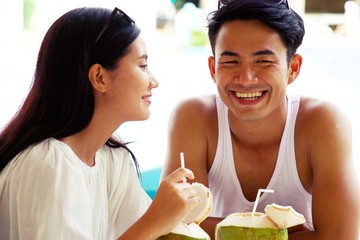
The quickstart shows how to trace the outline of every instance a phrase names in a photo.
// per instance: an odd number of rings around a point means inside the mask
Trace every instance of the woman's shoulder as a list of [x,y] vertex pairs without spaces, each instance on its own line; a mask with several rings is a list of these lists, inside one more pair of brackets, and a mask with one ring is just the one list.
[[[34,162],[42,160],[47,160],[49,157],[54,156],[58,156],[57,151],[59,143],[54,139],[53,138],[49,138],[40,142],[33,144],[29,146],[17,155],[13,160],[14,161],[30,162],[34,163]],[[45,162],[47,161],[43,161],[41,162]]]
[[59,148],[63,147],[60,142],[50,138],[31,145],[14,157],[3,170],[0,177],[6,182],[13,183],[10,185],[18,185],[19,190],[30,185],[37,186],[52,187],[60,178],[63,185],[67,178],[63,176],[70,174],[70,169],[75,169],[65,161],[64,156]]
[[64,161],[64,159],[69,157],[73,159],[74,157],[71,153],[69,148],[63,143],[53,138],[49,138],[36,143],[31,145],[18,154],[12,159],[8,165],[12,168],[22,168],[27,169],[27,171],[41,172],[42,171],[49,171],[58,167],[58,165],[65,165],[70,163],[72,161]]

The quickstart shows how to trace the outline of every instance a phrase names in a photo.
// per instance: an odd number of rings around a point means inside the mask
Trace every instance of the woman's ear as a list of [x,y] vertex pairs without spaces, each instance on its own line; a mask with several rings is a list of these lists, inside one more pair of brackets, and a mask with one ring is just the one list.
[[95,90],[102,93],[106,92],[107,83],[106,85],[107,76],[106,72],[103,67],[99,64],[93,64],[90,68],[88,74],[89,79],[91,84],[94,89]]
[[302,56],[298,54],[295,54],[291,59],[289,65],[289,71],[288,84],[291,84],[297,77],[299,75],[302,63]]

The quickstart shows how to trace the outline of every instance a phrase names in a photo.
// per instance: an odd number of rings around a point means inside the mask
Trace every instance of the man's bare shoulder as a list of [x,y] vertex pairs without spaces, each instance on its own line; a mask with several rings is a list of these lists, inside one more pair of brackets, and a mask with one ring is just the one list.
[[296,122],[296,137],[313,148],[318,149],[328,140],[332,139],[333,142],[336,138],[340,143],[348,143],[348,136],[351,136],[351,125],[349,117],[341,110],[339,106],[331,102],[308,97],[301,97],[300,107]]
[[207,118],[215,113],[216,113],[216,96],[214,95],[201,95],[203,96],[199,96],[185,99],[178,103],[173,112],[174,117],[176,116],[177,118],[181,116],[201,118]]
[[311,125],[321,123],[329,123],[329,124],[340,121],[348,121],[348,116],[341,110],[339,106],[332,102],[318,99],[310,97],[302,97],[301,100],[300,107],[297,120],[302,123],[307,125]]

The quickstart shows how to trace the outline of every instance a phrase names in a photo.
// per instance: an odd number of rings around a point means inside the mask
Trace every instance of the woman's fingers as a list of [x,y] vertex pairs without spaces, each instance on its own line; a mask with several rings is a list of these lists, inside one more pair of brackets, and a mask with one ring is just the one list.
[[193,173],[188,169],[183,168],[179,168],[172,173],[163,180],[160,184],[153,202],[148,210],[146,215],[152,220],[152,224],[161,227],[163,235],[169,232],[185,218],[191,210],[195,208],[199,204],[201,200],[197,194],[196,190],[191,187],[191,184],[182,181],[183,178],[193,179],[194,177]]
[[175,181],[174,182],[180,183],[178,182],[183,182],[183,179],[186,178],[190,179],[194,179],[194,175],[192,171],[186,168],[179,168],[177,169],[167,177],[163,180]]

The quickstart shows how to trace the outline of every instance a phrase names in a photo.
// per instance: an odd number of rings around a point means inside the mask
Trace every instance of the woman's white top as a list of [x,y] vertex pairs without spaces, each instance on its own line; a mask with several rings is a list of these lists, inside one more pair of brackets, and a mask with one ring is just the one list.
[[81,161],[67,144],[52,138],[50,138],[27,148],[13,159],[0,174],[0,240],[29,239],[33,240],[60,239],[80,240],[85,239],[116,239],[144,213],[152,201],[141,187],[128,151],[122,148],[113,149],[104,145],[96,154],[96,162],[94,166],[90,167]]

